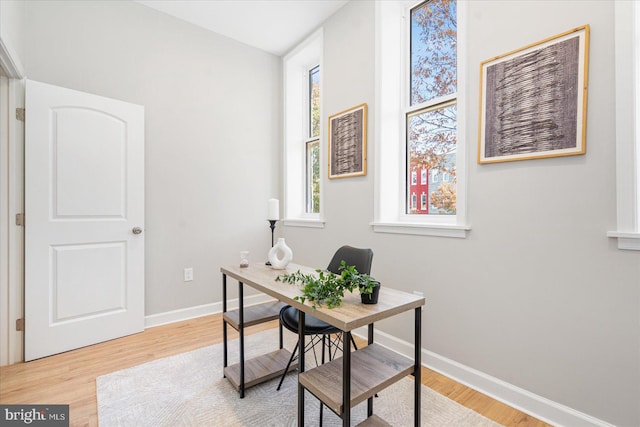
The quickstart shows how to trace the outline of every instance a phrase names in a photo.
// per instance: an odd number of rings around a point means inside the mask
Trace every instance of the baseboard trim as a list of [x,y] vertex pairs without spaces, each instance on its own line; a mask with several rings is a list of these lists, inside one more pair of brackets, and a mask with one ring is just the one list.
[[[422,354],[422,365],[486,395],[545,422],[559,427],[564,426],[614,427],[613,425],[589,415],[530,392],[521,388],[437,354],[423,349]],[[408,357],[413,358],[413,344],[399,339],[376,329],[375,336],[375,341],[380,344]],[[367,335],[367,327],[356,329],[353,334],[366,339]]]
[[[422,365],[486,395],[545,422],[556,426],[613,427],[613,425],[589,415],[530,392],[521,388],[435,353],[422,349]],[[217,302],[168,312],[145,316],[145,328],[149,328],[222,312],[222,302]],[[413,344],[395,337],[382,331],[376,330],[375,335],[376,342],[409,358],[413,357]],[[264,293],[245,297],[245,303],[249,305],[258,304],[273,299]],[[366,340],[367,334],[367,326],[353,330],[353,334]],[[228,309],[234,309],[238,307],[238,299],[228,300]]]
[[[186,320],[222,312],[222,302],[217,302],[193,307],[145,316],[145,328],[149,328]],[[245,305],[253,305],[265,302],[274,299],[266,294],[259,294],[244,297]],[[231,299],[227,301],[228,309],[234,309],[238,308],[238,299]]]

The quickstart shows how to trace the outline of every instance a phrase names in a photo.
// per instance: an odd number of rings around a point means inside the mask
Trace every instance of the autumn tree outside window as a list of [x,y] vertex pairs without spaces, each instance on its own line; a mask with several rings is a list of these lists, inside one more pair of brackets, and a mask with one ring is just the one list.
[[320,66],[317,65],[308,71],[309,90],[308,91],[308,124],[309,131],[308,138],[306,142],[306,210],[307,213],[319,213],[320,205],[320,146],[319,142],[320,132]]

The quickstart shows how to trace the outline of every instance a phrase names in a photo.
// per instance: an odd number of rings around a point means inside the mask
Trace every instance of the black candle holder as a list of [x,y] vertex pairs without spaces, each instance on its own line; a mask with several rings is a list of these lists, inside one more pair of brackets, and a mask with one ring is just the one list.
[[[268,220],[269,224],[270,222],[271,236],[271,247],[275,246],[274,245],[274,231],[276,227],[276,224],[277,220]],[[271,265],[270,261],[266,260],[268,261],[264,264],[269,266]]]

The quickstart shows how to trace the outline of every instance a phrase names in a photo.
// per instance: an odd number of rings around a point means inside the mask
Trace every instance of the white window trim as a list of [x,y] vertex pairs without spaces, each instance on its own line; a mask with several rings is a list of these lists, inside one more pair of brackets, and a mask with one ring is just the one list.
[[[320,79],[321,85],[323,80],[322,54],[323,48],[323,29],[320,28],[286,55],[283,60],[284,120],[284,174],[283,178],[284,186],[284,214],[283,225],[288,226],[320,228],[324,228],[323,211],[323,188],[324,172],[320,167],[320,213],[306,213],[306,142],[310,139],[308,133],[309,126],[308,121],[308,71],[315,66],[320,64]],[[320,143],[320,164],[324,164],[325,154]],[[324,141],[324,127],[320,126],[319,140]],[[320,101],[321,119],[323,108],[322,95]]]
[[470,227],[466,221],[467,151],[468,141],[465,135],[465,109],[467,88],[466,75],[466,19],[467,1],[457,0],[458,41],[458,86],[457,109],[458,119],[457,140],[466,142],[457,146],[457,214],[449,216],[408,215],[404,213],[406,193],[404,178],[405,174],[405,130],[404,117],[405,109],[403,96],[407,83],[402,76],[408,75],[408,54],[405,39],[408,29],[408,24],[402,24],[409,9],[419,2],[399,0],[398,1],[376,2],[376,27],[375,38],[376,60],[376,91],[375,98],[377,122],[376,133],[375,211],[372,225],[375,232],[422,235],[463,238],[467,237]]
[[640,99],[640,29],[640,5],[631,1],[617,1],[615,5],[615,38],[616,124],[617,224],[617,230],[608,232],[608,237],[617,238],[619,249],[640,250]]

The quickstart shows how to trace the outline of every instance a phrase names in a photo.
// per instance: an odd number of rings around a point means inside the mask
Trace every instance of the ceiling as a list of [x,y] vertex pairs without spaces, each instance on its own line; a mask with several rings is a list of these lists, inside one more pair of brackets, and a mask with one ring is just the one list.
[[279,56],[283,55],[345,4],[349,0],[134,0],[139,3],[215,32]]

